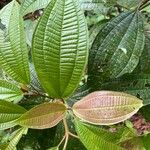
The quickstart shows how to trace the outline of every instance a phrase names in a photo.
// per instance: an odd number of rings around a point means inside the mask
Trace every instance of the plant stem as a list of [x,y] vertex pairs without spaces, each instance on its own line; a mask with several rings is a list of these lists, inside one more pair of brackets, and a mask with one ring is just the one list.
[[66,135],[65,143],[63,149],[64,150],[66,150],[68,141],[69,139],[69,135]]
[[66,119],[64,117],[63,122],[65,130],[65,138],[66,136],[65,143],[63,149],[63,150],[67,150],[66,149],[69,138],[69,130]]
[[75,138],[79,139],[80,138],[76,135],[70,132],[69,131],[69,135]]
[[142,0],[139,4],[138,9],[140,9],[140,10],[144,8],[145,6],[145,4],[146,6],[149,1],[150,3],[150,0]]
[[59,148],[60,146],[64,140],[65,140],[66,136],[64,136],[58,145]]
[[148,1],[148,2],[140,7],[140,11],[141,10],[145,8],[150,5],[150,1]]

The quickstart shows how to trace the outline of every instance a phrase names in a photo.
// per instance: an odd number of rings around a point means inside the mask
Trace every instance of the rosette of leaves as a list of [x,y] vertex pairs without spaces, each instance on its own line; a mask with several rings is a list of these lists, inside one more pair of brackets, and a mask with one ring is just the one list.
[[[24,0],[21,4],[13,0],[5,10],[9,19],[7,22],[6,31],[1,31],[0,44],[0,62],[1,68],[9,78],[9,80],[0,80],[0,130],[12,128],[17,130],[10,135],[12,135],[8,142],[2,144],[0,149],[9,150],[14,150],[22,136],[27,133],[28,129],[44,129],[51,128],[57,125],[62,121],[65,130],[64,135],[59,144],[49,149],[58,149],[62,146],[64,150],[66,149],[70,137],[77,138],[88,149],[98,150],[102,148],[119,150],[125,148],[119,143],[120,137],[109,132],[105,129],[100,127],[103,125],[108,126],[123,122],[135,114],[143,105],[143,101],[136,97],[122,92],[106,91],[97,91],[87,95],[88,90],[81,91],[73,95],[84,75],[87,64],[89,49],[89,44],[88,29],[85,17],[78,1],[74,0],[58,0],[44,1],[41,7],[37,6],[41,1]],[[89,76],[100,76],[98,66],[102,66],[102,70],[106,73],[107,77],[112,78],[122,76],[123,74],[132,72],[136,67],[140,59],[144,46],[145,39],[143,26],[143,20],[140,12],[137,10],[133,12],[127,12],[120,15],[109,22],[102,27],[94,40],[90,53],[89,58],[88,72]],[[44,13],[39,20],[33,35],[31,49],[31,54],[32,60],[29,59],[28,53],[29,52],[25,38],[24,21],[23,16],[28,13],[40,8],[45,8]],[[29,100],[33,96],[36,102],[36,96],[44,99],[39,105],[34,104],[32,108],[27,111],[23,106],[23,102]],[[77,135],[69,130],[67,122],[68,115],[72,117]],[[78,98],[78,93],[80,97],[71,107],[69,104],[69,99]],[[31,65],[29,70],[29,60]],[[106,66],[102,63],[108,63]],[[19,102],[19,104],[13,104]]]

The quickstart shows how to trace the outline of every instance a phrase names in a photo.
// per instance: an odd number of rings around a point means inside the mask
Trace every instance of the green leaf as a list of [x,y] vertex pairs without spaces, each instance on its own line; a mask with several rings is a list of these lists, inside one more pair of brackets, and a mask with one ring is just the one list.
[[106,90],[110,90],[121,91],[131,94],[138,97],[139,98],[143,100],[143,104],[145,105],[150,104],[150,74],[139,73],[135,73],[133,74],[125,75],[122,77],[115,80],[111,80],[107,82],[103,83],[102,87],[100,89]]
[[137,7],[141,1],[142,0],[117,0],[117,3],[122,6],[128,9]]
[[13,1],[9,3],[4,7],[0,10],[0,19],[2,24],[8,29],[9,24],[10,20],[11,13],[13,6],[14,1],[13,3]]
[[109,90],[122,91],[131,94],[140,98],[143,100],[144,105],[150,104],[150,68],[149,70],[150,62],[150,35],[148,34],[146,34],[145,45],[142,55],[140,58],[140,59],[139,63],[137,67],[132,74],[128,74],[123,76],[119,78],[114,80],[110,80],[104,83],[103,84],[101,88],[98,90],[102,89],[105,90]]
[[150,34],[145,34],[145,46],[141,57],[140,58],[139,64],[138,65],[135,71],[137,74],[138,72],[150,74],[150,67],[149,69],[150,63],[150,58],[149,60],[150,56]]
[[2,143],[4,144],[0,144],[0,150],[5,150],[8,145],[8,143]]
[[82,76],[83,71],[87,60],[88,50],[88,45],[87,47],[88,40],[87,31],[87,27],[83,13],[80,8],[78,1],[74,0],[52,0],[47,8],[44,13],[37,27],[36,31],[34,35],[33,44],[33,48],[32,53],[36,71],[40,81],[43,87],[48,94],[52,97],[59,98],[63,98],[67,97],[72,94],[75,89],[78,85]]
[[30,73],[31,79],[30,85],[32,85],[32,87],[35,87],[33,88],[40,92],[43,92],[43,88],[41,86],[38,78],[33,64],[34,63],[30,63],[30,71],[31,75]]
[[0,100],[0,130],[2,130],[10,128],[16,125],[17,125],[16,121],[22,114],[26,112],[26,110],[22,107],[18,105],[16,105],[12,103],[6,101]]
[[143,107],[140,109],[140,112],[144,118],[147,122],[150,122],[150,105],[147,105]]
[[0,99],[10,101],[14,101],[16,102],[22,99],[23,97],[23,93],[19,88],[19,87],[14,84],[8,82],[4,80],[0,80]]
[[80,139],[84,145],[88,150],[106,150],[104,149],[111,150],[122,150],[124,149],[116,145],[114,141],[116,140],[116,138],[115,133],[110,133],[110,132],[103,129],[102,128],[89,125],[82,123],[76,120],[75,122],[76,130]]
[[10,141],[6,146],[4,149],[0,149],[3,150],[12,150],[16,149],[16,147],[18,143],[22,136],[22,135],[27,134],[28,129],[26,128],[21,128],[19,129],[13,133],[13,134]]
[[42,129],[54,127],[56,125],[65,117],[66,111],[66,106],[64,104],[58,103],[46,103],[39,105],[35,107],[28,111],[19,118],[17,122],[18,122],[19,125],[29,128],[38,129]]
[[106,14],[107,14],[107,13],[109,9],[109,7],[106,7],[104,2],[101,0],[79,0],[81,8],[81,9],[86,10],[93,10],[99,13]]
[[107,20],[103,20],[93,26],[90,30],[90,36],[89,34],[90,44],[90,49],[96,37],[102,28],[107,22]]
[[21,9],[20,12],[22,15],[23,16],[27,14],[35,11],[43,8],[47,7],[47,6],[51,0],[24,0],[21,5]]
[[48,149],[46,150],[59,150],[59,148],[57,147],[53,147]]
[[4,38],[4,36],[1,32],[0,39],[0,63],[2,67],[2,69],[8,73],[11,77],[17,81],[22,83],[27,84],[29,83],[29,71],[28,56],[28,52],[25,37],[24,29],[23,18],[20,16],[19,11],[20,7],[18,3],[14,0],[13,2],[13,6],[11,12],[9,26],[8,33],[8,37],[6,38]]
[[150,139],[150,132],[149,134],[142,137],[141,138],[142,141],[145,148],[145,150],[149,150],[150,146],[150,141],[149,143]]
[[142,139],[141,141],[140,137],[135,137],[131,139],[123,142],[122,144],[121,142],[121,146],[125,148],[126,150],[130,149],[128,150],[145,150],[144,145],[143,147]]
[[[66,150],[86,150],[86,149],[82,143],[81,143],[80,139],[75,138],[70,136],[69,139]],[[65,132],[64,126],[63,122],[60,122],[57,126],[56,133],[55,131],[55,136],[53,145],[59,145],[60,142],[64,136]],[[66,119],[69,131],[74,134],[76,134],[74,123],[74,117],[68,114],[66,117]],[[63,144],[58,148],[61,150],[62,150],[64,145]]]
[[106,77],[115,78],[121,76],[126,73],[131,73],[136,67],[139,61],[139,57],[141,56],[144,46],[144,42],[145,38],[143,31],[143,20],[141,16],[140,12],[128,12],[120,14],[118,17],[115,18],[102,28],[102,29],[98,34],[93,44],[90,52],[89,63],[89,74],[94,75],[100,76],[104,75],[105,79]]
[[150,5],[148,5],[148,6],[141,10],[146,11],[149,13],[150,13]]
[[131,95],[119,92],[105,91],[97,91],[99,92],[94,92],[90,94],[74,104],[73,109],[74,114],[81,119],[92,124],[101,125],[110,125],[118,123],[128,119],[129,118],[137,112],[143,105],[141,100]]
[[76,102],[80,100],[88,94],[90,93],[90,89],[87,84],[83,84],[85,85],[80,86],[68,100],[69,107],[70,106],[71,106]]
[[26,20],[24,21],[25,25],[26,34],[27,44],[31,47],[32,46],[32,42],[33,34],[35,30],[36,26],[38,22],[37,20],[32,21],[34,20]]

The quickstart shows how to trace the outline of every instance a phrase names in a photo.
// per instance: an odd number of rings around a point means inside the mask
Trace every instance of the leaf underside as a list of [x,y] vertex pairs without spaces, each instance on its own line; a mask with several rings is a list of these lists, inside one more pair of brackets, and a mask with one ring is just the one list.
[[12,101],[16,101],[14,102],[21,100],[23,98],[23,94],[21,90],[18,88],[20,87],[18,87],[14,84],[8,82],[4,80],[0,80],[0,99],[3,100]]
[[51,0],[50,4],[45,11],[37,27],[36,31],[34,35],[32,52],[35,68],[39,79],[43,87],[48,94],[52,97],[59,98],[63,98],[67,97],[72,94],[75,89],[79,83],[86,63],[88,53],[87,44],[87,25],[86,25],[83,13],[80,9],[80,7],[76,0]]
[[4,37],[4,35],[1,31],[0,36],[0,62],[2,69],[12,77],[12,78],[21,83],[28,84],[29,82],[29,73],[28,56],[28,52],[25,37],[24,29],[23,18],[19,15],[20,5],[15,1],[13,1],[13,6],[11,11],[10,12],[10,20],[8,29],[8,33],[7,37]]
[[16,149],[16,147],[21,138],[24,134],[27,134],[28,129],[26,128],[21,128],[16,131],[15,132],[14,134],[13,132],[13,136],[12,136],[10,141],[5,148],[5,150],[12,150]]
[[24,108],[14,104],[6,101],[0,100],[0,130],[2,130],[7,129],[16,125],[17,125],[16,121],[22,114],[26,112],[26,110]]
[[64,104],[56,103],[46,103],[39,105],[33,108],[21,116],[17,121],[19,125],[29,128],[37,129],[41,129],[50,128],[58,124],[64,117],[66,113],[66,108]]
[[129,118],[137,112],[142,105],[142,101],[135,97],[131,95],[119,92],[105,91],[100,91],[98,92],[94,92],[85,97],[81,100],[74,104],[73,109],[75,115],[81,119],[92,124],[103,125],[110,125],[118,123],[123,121]]
[[111,133],[110,133],[107,131],[98,127],[91,126],[80,122],[76,120],[75,122],[76,128],[76,130],[80,139],[87,149],[88,150],[102,150],[100,149],[105,150],[103,149],[112,150],[122,150],[124,149],[116,145],[114,141],[117,140],[114,138],[116,138],[115,134]]
[[50,0],[24,0],[22,4],[21,3],[21,7],[20,12],[22,15],[23,16],[29,13],[33,12],[37,10],[43,9],[44,8],[49,4]]

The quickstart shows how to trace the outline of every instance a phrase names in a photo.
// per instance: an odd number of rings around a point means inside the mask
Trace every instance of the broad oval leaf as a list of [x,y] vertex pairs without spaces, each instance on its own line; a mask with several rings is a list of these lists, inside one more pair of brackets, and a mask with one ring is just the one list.
[[118,138],[116,134],[114,133],[112,133],[99,127],[92,126],[87,124],[85,124],[77,120],[75,120],[75,125],[78,136],[79,136],[81,141],[87,149],[88,150],[106,150],[104,149],[111,150],[122,150],[124,149],[119,146],[117,146],[116,141],[117,137]]
[[85,66],[88,54],[88,45],[87,47],[88,40],[87,27],[83,13],[80,8],[78,1],[74,0],[51,0],[51,1],[44,13],[37,27],[34,35],[33,44],[33,48],[32,53],[36,71],[42,86],[48,94],[52,97],[59,98],[63,98],[67,97],[72,94],[75,89],[79,83]]
[[111,78],[115,78],[121,76],[126,73],[130,73],[134,70],[138,63],[144,47],[144,43],[145,39],[143,25],[143,20],[141,16],[140,12],[128,12],[121,14],[115,18],[102,28],[95,39],[90,52],[89,63],[89,74],[94,75],[103,75],[107,76]]
[[123,121],[129,118],[137,112],[142,106],[142,101],[139,99],[131,95],[119,92],[105,91],[97,91],[99,92],[94,92],[85,97],[81,100],[74,104],[73,109],[74,114],[81,119],[92,124],[103,125],[110,125],[118,123]]
[[23,98],[23,93],[19,88],[19,87],[14,84],[8,82],[4,80],[0,80],[0,99],[9,101],[13,101],[17,102]]
[[23,16],[27,14],[35,11],[41,9],[45,8],[49,3],[51,0],[24,0],[21,5],[21,7],[20,12]]
[[46,103],[37,106],[33,108],[21,116],[17,121],[19,125],[29,128],[37,129],[41,129],[50,128],[56,125],[65,117],[66,111],[67,110],[65,105],[60,103]]
[[9,12],[11,13],[10,18],[8,30],[8,38],[4,37],[3,33],[0,34],[0,62],[2,69],[12,77],[12,78],[21,83],[28,84],[29,82],[29,72],[28,55],[28,51],[25,38],[24,26],[23,22],[23,18],[19,15],[20,5],[14,0],[13,1],[13,6],[11,11]]
[[16,125],[17,125],[16,121],[22,114],[26,112],[26,110],[22,107],[18,105],[16,105],[12,103],[2,100],[0,100],[0,130],[2,130],[10,128]]

